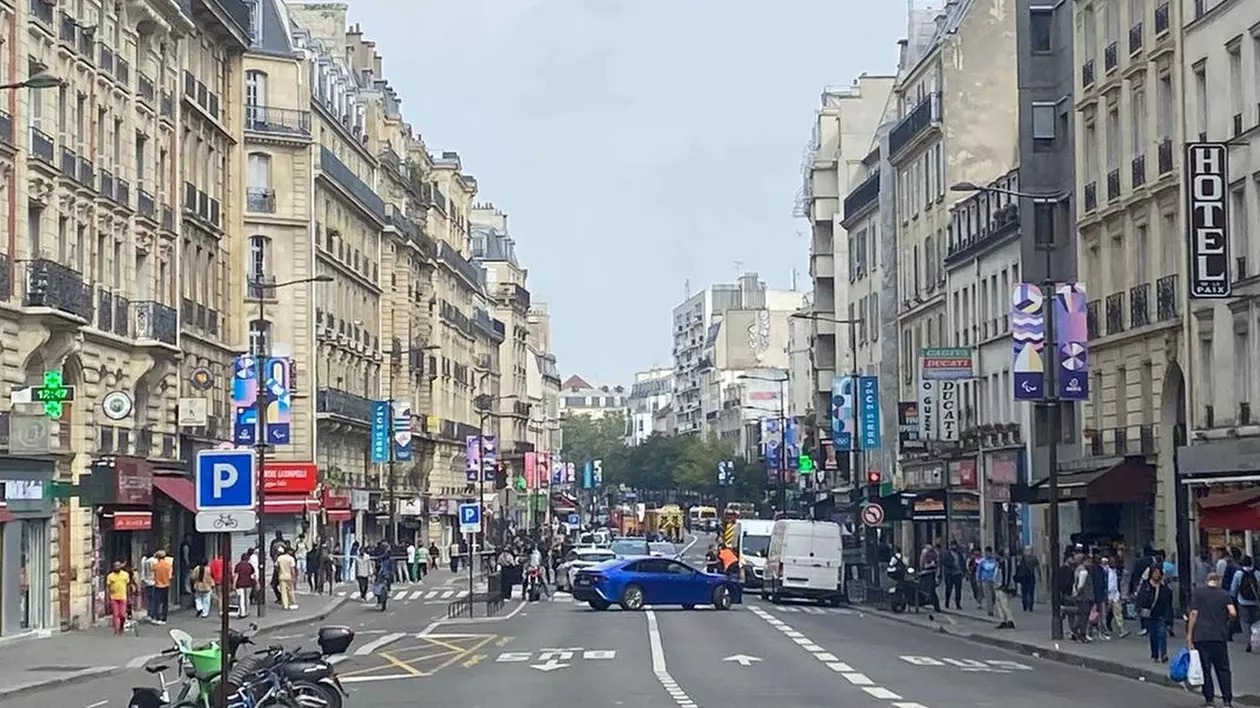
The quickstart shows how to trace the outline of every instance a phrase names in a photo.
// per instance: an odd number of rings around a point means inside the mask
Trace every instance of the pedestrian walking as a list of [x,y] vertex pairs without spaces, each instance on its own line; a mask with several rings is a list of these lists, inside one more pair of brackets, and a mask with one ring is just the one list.
[[1150,650],[1150,658],[1154,661],[1164,662],[1168,661],[1167,648],[1167,634],[1162,631],[1166,616],[1172,614],[1173,593],[1164,585],[1162,569],[1153,569],[1138,583],[1135,604],[1139,618],[1146,631]]
[[235,591],[237,596],[238,610],[238,618],[248,617],[253,593],[257,583],[256,570],[251,560],[251,551],[245,551],[233,569]]
[[195,613],[197,617],[204,618],[209,616],[211,604],[211,592],[214,586],[208,567],[205,563],[195,563],[190,575],[191,579]]
[[1240,571],[1235,573],[1228,592],[1233,599],[1239,615],[1239,627],[1243,635],[1245,644],[1245,652],[1251,653],[1258,643],[1255,639],[1260,638],[1260,628],[1257,623],[1260,606],[1260,573],[1254,566],[1253,558],[1249,555],[1242,558]]
[[423,543],[415,545],[415,571],[418,577],[422,581],[426,577],[430,563],[429,550]]
[[1192,592],[1187,631],[1187,648],[1198,651],[1203,670],[1203,681],[1202,692],[1207,706],[1214,705],[1215,690],[1213,675],[1219,685],[1224,707],[1231,708],[1233,700],[1232,677],[1228,647],[1231,626],[1238,619],[1238,612],[1228,592],[1221,587],[1222,576],[1216,572],[1208,575],[1206,585]]
[[111,618],[114,634],[119,635],[123,634],[127,619],[127,606],[129,590],[132,584],[131,574],[125,570],[123,562],[119,560],[113,563],[111,572],[106,576],[106,587],[109,600]]
[[275,562],[275,576],[279,598],[278,602],[285,610],[293,610],[299,608],[294,599],[294,591],[296,575],[296,560],[287,547],[282,546]]
[[360,601],[366,602],[369,585],[369,581],[372,576],[372,559],[366,547],[359,548],[359,553],[355,561],[355,574],[359,592],[359,597]]
[[1035,603],[1037,582],[1040,574],[1039,562],[1031,546],[1024,548],[1015,571],[1015,580],[1019,587],[1022,609],[1026,612],[1033,612]]
[[156,561],[155,554],[150,550],[146,550],[141,560],[138,571],[140,589],[144,610],[149,614],[151,619],[156,604],[154,588],[154,565]]
[[459,563],[459,559],[461,548],[461,544],[458,542],[452,542],[449,546],[448,550],[449,556],[449,566],[452,573],[458,573]]
[[956,540],[951,540],[941,560],[941,565],[944,585],[945,607],[949,607],[952,596],[955,608],[961,610],[961,594],[966,562]]
[[439,569],[441,561],[441,552],[436,543],[431,541],[429,545],[429,554],[430,570],[435,571]]
[[174,574],[173,560],[169,558],[164,550],[158,550],[155,554],[155,561],[153,566],[154,580],[154,604],[149,613],[150,619],[157,624],[165,625],[168,619],[170,596]]

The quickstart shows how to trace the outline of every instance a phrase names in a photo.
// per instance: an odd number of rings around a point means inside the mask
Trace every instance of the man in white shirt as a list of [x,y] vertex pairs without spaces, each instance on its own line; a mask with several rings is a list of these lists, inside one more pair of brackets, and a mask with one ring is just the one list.
[[150,609],[156,607],[154,566],[155,568],[156,560],[153,553],[147,551],[142,558],[139,570],[139,578],[144,600],[146,612],[153,611]]
[[419,581],[419,575],[417,567],[417,549],[414,542],[409,542],[406,551],[406,565],[409,581],[414,583]]
[[1117,634],[1119,638],[1127,637],[1129,633],[1124,627],[1124,617],[1123,604],[1118,583],[1119,581],[1118,574],[1115,568],[1111,566],[1111,560],[1108,556],[1101,559],[1101,564],[1106,576],[1108,609],[1110,609],[1112,621],[1111,631]]

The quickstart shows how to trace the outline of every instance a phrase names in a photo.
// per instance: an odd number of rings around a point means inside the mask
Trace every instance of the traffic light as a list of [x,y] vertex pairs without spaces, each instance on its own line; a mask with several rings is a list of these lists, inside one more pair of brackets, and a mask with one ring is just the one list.
[[881,474],[878,470],[867,471],[867,484],[873,487],[878,487],[881,483]]

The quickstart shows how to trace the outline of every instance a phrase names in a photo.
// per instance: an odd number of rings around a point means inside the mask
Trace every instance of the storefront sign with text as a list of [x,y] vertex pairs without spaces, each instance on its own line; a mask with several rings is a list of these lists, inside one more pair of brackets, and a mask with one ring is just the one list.
[[278,492],[298,494],[308,494],[314,491],[318,482],[318,472],[315,463],[298,462],[272,461],[268,460],[264,468],[264,487],[267,492]]

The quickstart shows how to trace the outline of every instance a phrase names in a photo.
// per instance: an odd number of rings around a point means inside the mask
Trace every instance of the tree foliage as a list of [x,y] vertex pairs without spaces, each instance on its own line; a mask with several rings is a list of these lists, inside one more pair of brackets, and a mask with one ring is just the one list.
[[573,462],[580,468],[588,460],[601,459],[605,485],[622,484],[635,489],[654,490],[685,489],[707,493],[717,492],[717,467],[721,460],[735,461],[735,482],[730,490],[733,499],[760,499],[765,486],[765,468],[758,462],[749,463],[735,455],[730,446],[716,439],[693,436],[676,436],[654,433],[637,446],[627,447],[625,443],[626,432],[624,416],[616,412],[597,419],[584,416],[570,416],[562,423],[565,460]]

